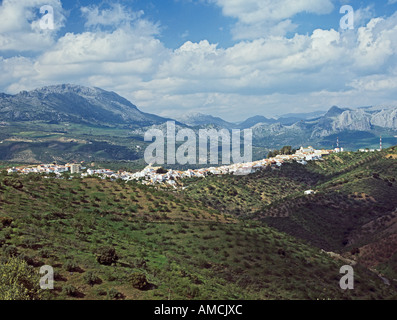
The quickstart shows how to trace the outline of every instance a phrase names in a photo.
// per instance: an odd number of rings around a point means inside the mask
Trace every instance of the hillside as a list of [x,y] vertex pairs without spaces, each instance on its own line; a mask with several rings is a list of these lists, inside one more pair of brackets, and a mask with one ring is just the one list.
[[230,130],[231,129],[237,128],[236,124],[230,123],[218,117],[214,117],[210,115],[207,115],[199,113],[189,113],[176,118],[178,119],[177,120],[182,123],[189,126],[196,127],[196,126],[201,127],[201,126],[205,127],[209,125],[214,125],[218,127],[225,128]]
[[43,121],[28,121],[26,122],[17,122],[0,124],[0,160],[23,163],[45,163],[57,161],[67,162],[72,161],[102,161],[137,160],[143,158],[143,149],[145,145],[141,136],[136,136],[132,134],[130,129],[124,128],[101,126],[67,123],[50,124]]
[[[163,129],[169,119],[142,112],[131,102],[115,93],[96,88],[92,88],[67,84],[46,87],[27,92],[23,91],[16,95],[0,94],[0,160],[29,163],[81,161],[138,161],[143,159],[143,153],[147,144],[142,140],[146,131],[154,128]],[[322,148],[334,148],[338,137],[342,146],[347,150],[356,150],[360,148],[378,148],[381,135],[385,147],[397,144],[397,108],[378,107],[351,109],[332,107],[327,113],[317,112],[298,114],[294,113],[282,116],[278,119],[269,119],[262,116],[255,116],[238,123],[230,123],[218,117],[196,113],[179,116],[178,128],[192,127],[196,132],[200,129],[253,129],[253,151],[255,160],[265,157],[268,151],[290,145],[296,148],[303,146],[312,145]]]
[[143,136],[137,136],[130,133],[135,129],[163,123],[169,119],[142,112],[132,103],[113,92],[109,92],[98,88],[91,88],[74,85],[64,84],[37,89],[29,92],[25,91],[15,95],[0,95],[0,160],[28,163],[38,163],[58,161],[115,161],[124,160],[135,161],[143,158]]
[[91,88],[75,85],[65,84],[45,87],[28,92],[24,91],[14,95],[4,95],[0,96],[0,120],[8,122],[35,121],[45,121],[53,123],[68,122],[82,124],[105,125],[111,124],[135,126],[147,126],[165,122],[167,119],[154,115],[141,112],[135,105],[113,92],[109,92],[98,88]]
[[[182,194],[162,191],[140,185],[94,179],[46,179],[38,175],[19,176],[2,174],[0,189],[0,269],[11,268],[12,263],[19,264],[21,270],[32,268],[36,271],[43,264],[52,265],[55,271],[55,290],[42,293],[31,288],[30,297],[49,299],[324,299],[379,299],[396,298],[396,292],[392,287],[384,285],[380,278],[360,266],[356,266],[356,289],[352,291],[341,291],[339,287],[339,269],[344,263],[293,237],[257,222],[239,221],[233,216],[220,212]],[[23,260],[29,265],[23,266]]]
[[[252,175],[241,177],[230,176],[225,179],[218,177],[210,177],[203,181],[189,183],[186,192],[190,197],[201,201],[206,205],[224,212],[229,212],[248,220],[252,219],[262,221],[268,225],[301,239],[321,249],[343,253],[348,257],[360,261],[369,267],[376,267],[393,279],[397,274],[396,254],[397,250],[396,239],[397,232],[396,223],[397,193],[397,147],[375,153],[347,152],[328,156],[325,161],[310,162],[306,167],[296,163],[284,165],[279,169],[261,171]],[[316,191],[316,195],[304,196],[304,191],[311,189]],[[350,252],[355,248],[361,248],[360,253],[353,256]]]

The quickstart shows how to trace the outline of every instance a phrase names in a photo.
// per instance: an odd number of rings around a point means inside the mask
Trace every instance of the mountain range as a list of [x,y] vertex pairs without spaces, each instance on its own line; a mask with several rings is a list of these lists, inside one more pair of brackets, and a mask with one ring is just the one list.
[[317,145],[328,148],[336,146],[337,136],[345,148],[355,150],[359,148],[379,146],[379,140],[381,135],[387,146],[396,145],[397,121],[397,107],[369,107],[353,109],[333,106],[326,112],[319,112],[296,114],[288,114],[275,119],[257,115],[239,123],[233,123],[227,122],[222,119],[200,114],[193,114],[179,118],[180,122],[190,126],[207,127],[212,126],[229,129],[253,129],[254,145],[262,147],[275,148],[285,145],[291,145],[297,147],[307,144]]
[[23,91],[15,95],[0,94],[0,117],[1,121],[30,121],[37,120],[57,122],[67,122],[93,124],[131,125],[146,126],[165,122],[167,119],[151,114],[145,113],[141,111],[129,101],[113,92],[109,92],[98,88],[91,88],[80,86],[66,84],[62,85],[50,86],[30,91]]
[[[346,130],[359,131],[368,131],[377,126],[379,127],[397,130],[397,107],[392,107],[367,110],[363,108],[354,109],[342,108],[333,105],[327,112],[320,112],[283,115],[276,119],[257,115],[239,123],[234,123],[228,122],[218,117],[197,113],[185,115],[177,119],[181,122],[190,126],[201,126],[210,124],[220,126],[226,128],[235,128],[244,129],[258,127],[258,126],[279,127],[280,132],[285,127],[290,127],[295,125],[295,127],[313,127],[313,136],[324,136]],[[277,124],[282,126],[271,126]]]
[[[23,91],[15,95],[0,93],[0,121],[28,121],[37,120],[59,122],[124,125],[133,125],[144,127],[163,123],[170,119],[147,113],[142,112],[131,102],[115,93],[98,88],[92,88],[76,85],[64,84],[45,87],[31,91]],[[189,126],[201,126],[214,125],[229,129],[235,128],[244,129],[262,126],[271,126],[275,124],[280,124],[279,129],[290,126],[312,128],[314,136],[324,136],[346,130],[370,131],[374,126],[397,130],[397,107],[379,107],[350,109],[333,106],[328,112],[320,111],[308,113],[290,113],[276,118],[269,118],[259,115],[247,119],[238,123],[229,122],[217,117],[200,113],[189,113],[176,118],[179,122]]]
[[[0,160],[37,161],[66,160],[78,157],[85,159],[118,160],[136,160],[143,157],[142,151],[145,147],[142,134],[149,128],[165,129],[165,122],[173,119],[142,112],[131,102],[115,93],[101,89],[68,84],[43,87],[32,91],[23,91],[15,95],[0,93]],[[376,148],[379,144],[379,137],[382,136],[385,147],[397,144],[397,107],[390,106],[374,107],[365,107],[353,109],[334,106],[327,111],[318,111],[307,113],[291,113],[275,118],[268,118],[262,115],[254,116],[240,122],[230,122],[220,118],[200,113],[193,113],[182,115],[176,119],[177,127],[189,127],[195,130],[204,128],[227,129],[253,129],[253,146],[259,150],[258,157],[263,157],[267,150],[277,149],[285,145],[296,147],[311,145],[318,147],[331,148],[336,146],[337,137],[344,148],[354,150],[361,148]]]

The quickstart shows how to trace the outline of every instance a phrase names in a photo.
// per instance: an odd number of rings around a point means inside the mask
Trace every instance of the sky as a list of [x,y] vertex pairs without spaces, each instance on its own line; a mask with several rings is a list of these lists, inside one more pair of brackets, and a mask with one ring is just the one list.
[[[397,0],[178,0],[79,1],[43,0],[0,0],[0,92],[12,94],[49,85],[68,83],[100,88],[115,92],[131,101],[142,111],[175,118],[187,113],[197,112],[221,117],[229,121],[242,121],[254,115],[273,117],[288,113],[328,110],[333,105],[352,108],[364,106],[397,106]],[[341,22],[352,22],[344,18],[347,12],[340,9],[346,5],[352,6],[354,21],[349,28],[341,28]],[[49,28],[48,11],[39,12],[45,4],[53,9],[53,28]]]

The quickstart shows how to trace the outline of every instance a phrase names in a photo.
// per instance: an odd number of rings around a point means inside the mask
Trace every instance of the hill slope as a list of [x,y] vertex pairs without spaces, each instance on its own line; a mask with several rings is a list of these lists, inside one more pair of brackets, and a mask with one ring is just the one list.
[[110,124],[148,126],[154,124],[164,123],[166,119],[153,115],[141,112],[135,105],[113,92],[109,92],[98,88],[91,88],[74,85],[66,84],[46,87],[28,92],[24,91],[16,95],[4,95],[0,96],[0,121],[29,121],[38,120],[56,122],[88,123],[92,124]]
[[[2,174],[0,198],[0,270],[12,256],[25,261],[35,270],[44,264],[53,266],[55,271],[55,290],[37,294],[46,299],[290,299],[378,299],[395,298],[396,291],[386,285],[374,274],[359,266],[355,267],[356,289],[342,292],[339,287],[339,269],[345,262],[334,260],[326,254],[292,237],[255,222],[240,222],[178,194],[159,191],[144,186],[91,179],[79,179],[67,180],[45,179],[37,175],[21,176],[11,176]],[[118,261],[110,251],[106,251],[108,247],[115,249]],[[110,259],[114,264],[103,264]]]
[[188,113],[176,119],[180,121],[180,122],[189,126],[197,127],[204,127],[214,125],[218,127],[220,127],[228,129],[232,129],[237,127],[238,126],[234,124],[226,121],[218,117],[213,117],[213,116],[200,113]]
[[[283,165],[279,170],[264,170],[248,176],[240,177],[230,176],[225,179],[221,177],[211,177],[201,181],[188,184],[186,191],[189,197],[200,200],[206,205],[224,212],[229,212],[246,219],[260,220],[269,225],[327,251],[345,253],[347,257],[356,259],[369,267],[377,267],[391,278],[397,278],[397,265],[396,260],[397,246],[396,237],[397,233],[396,220],[397,196],[397,147],[375,153],[355,153],[347,152],[328,156],[325,161],[310,162],[306,167],[296,163]],[[309,196],[304,195],[304,191],[309,189],[315,190],[317,194]],[[352,255],[351,251],[356,248],[362,248],[362,253]]]

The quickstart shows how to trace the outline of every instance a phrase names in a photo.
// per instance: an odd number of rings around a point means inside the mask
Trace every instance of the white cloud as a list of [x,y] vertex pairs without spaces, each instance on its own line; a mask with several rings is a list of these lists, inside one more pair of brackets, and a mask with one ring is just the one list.
[[27,79],[35,75],[34,67],[33,65],[34,63],[31,59],[23,57],[13,57],[8,59],[4,59],[0,57],[0,87],[4,88],[9,87],[9,92],[20,92],[21,88],[18,83],[24,82],[26,78]]
[[[1,50],[26,51],[43,51],[54,44],[56,33],[64,24],[65,18],[60,0],[4,0],[0,6],[0,46]],[[49,5],[53,7],[54,11],[54,30],[42,30],[38,24],[41,18],[40,9],[42,5]]]
[[355,62],[355,66],[366,71],[378,72],[387,71],[388,66],[387,62],[392,59],[395,60],[395,56],[397,52],[397,13],[387,19],[379,18],[372,19],[365,27],[358,28],[357,40],[358,45],[355,49],[354,54]]
[[381,92],[386,91],[393,90],[397,89],[397,79],[395,75],[394,76],[390,76],[374,75],[375,76],[366,77],[358,79],[352,82],[351,85],[358,90],[363,91]]
[[[242,41],[228,48],[223,48],[206,40],[195,43],[187,40],[180,48],[173,50],[167,49],[158,38],[159,26],[121,7],[115,7],[120,16],[112,22],[118,25],[113,28],[96,28],[100,24],[106,26],[109,22],[108,13],[90,7],[91,15],[87,14],[88,30],[81,33],[69,33],[59,38],[53,46],[35,58],[14,57],[0,59],[0,87],[11,93],[57,83],[72,83],[99,87],[116,92],[129,99],[144,111],[170,116],[193,110],[221,116],[229,120],[241,120],[245,117],[260,114],[269,116],[294,111],[311,111],[317,108],[323,109],[332,105],[355,106],[397,101],[396,87],[397,71],[397,13],[388,18],[374,18],[358,29],[343,31],[317,29],[310,34],[303,35],[297,34],[290,39],[280,35]],[[231,1],[230,4],[241,5],[240,1]],[[321,9],[311,9],[319,14]],[[299,10],[295,8],[290,14]]]
[[76,63],[103,62],[114,62],[119,61],[123,62],[150,59],[157,53],[163,50],[163,47],[159,40],[149,36],[143,36],[140,32],[141,29],[131,29],[129,26],[124,28],[116,30],[112,32],[86,32],[79,34],[69,33],[59,39],[55,47],[42,55],[39,59],[40,63],[50,65],[59,65]]
[[371,19],[375,17],[375,14],[374,5],[370,5],[364,8],[359,8],[354,11],[354,24],[355,28],[365,26]]
[[89,27],[108,26],[117,27],[124,24],[128,24],[137,19],[141,17],[145,13],[142,11],[136,12],[132,11],[117,3],[111,4],[109,9],[101,9],[97,6],[83,7],[81,9],[83,16],[86,20],[85,26]]
[[[114,30],[103,30],[97,29],[80,33],[68,33],[61,37],[48,49],[34,58],[24,60],[24,69],[16,66],[18,59],[14,58],[0,60],[0,70],[4,71],[2,77],[0,77],[1,85],[8,92],[16,92],[54,83],[77,83],[90,86],[100,86],[112,89],[122,88],[129,91],[140,90],[144,83],[144,78],[150,78],[156,71],[159,64],[169,52],[156,37],[158,33],[158,26],[144,19],[137,18],[139,14],[135,15],[130,12],[125,12],[122,16],[131,16],[131,20],[127,23],[122,23]],[[91,8],[102,17],[107,15]],[[25,71],[29,69],[29,76],[24,75]],[[19,72],[19,79],[14,75]],[[89,19],[94,19],[92,14]]]
[[297,14],[303,12],[317,14],[323,14],[330,13],[334,8],[331,0],[297,0],[293,1],[283,0],[209,0],[222,8],[222,11],[225,16],[236,18],[238,21],[236,25],[233,29],[233,35],[235,39],[254,39],[262,36],[275,35],[284,35],[289,31],[293,31],[297,26],[292,23],[290,19]]
[[289,18],[301,12],[305,12],[319,14],[323,14],[331,12],[334,8],[332,2],[329,0],[319,0],[315,1],[309,0],[297,0],[293,1],[283,0],[213,0],[218,6],[222,7],[223,13],[227,16],[238,18],[242,23],[251,24],[260,22],[264,20],[281,21]]

